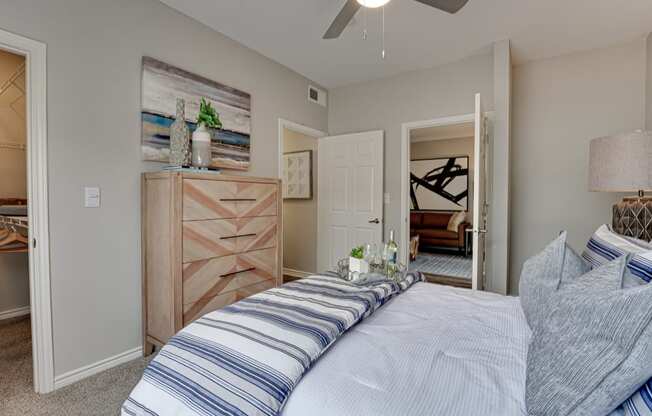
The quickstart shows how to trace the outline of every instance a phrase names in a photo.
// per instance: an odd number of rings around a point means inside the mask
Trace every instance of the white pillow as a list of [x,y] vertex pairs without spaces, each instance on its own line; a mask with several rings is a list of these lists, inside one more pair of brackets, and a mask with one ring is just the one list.
[[463,223],[466,219],[466,212],[464,211],[459,211],[452,215],[449,221],[447,228],[448,231],[457,232],[458,230],[459,225]]

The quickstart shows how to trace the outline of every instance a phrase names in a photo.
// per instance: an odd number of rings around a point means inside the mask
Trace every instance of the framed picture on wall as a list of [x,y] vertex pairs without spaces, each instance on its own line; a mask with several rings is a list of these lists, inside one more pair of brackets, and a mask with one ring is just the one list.
[[308,200],[312,199],[312,150],[306,150],[302,151],[283,153],[283,199],[293,199]]
[[468,211],[469,177],[469,156],[412,160],[410,164],[410,197],[412,210],[453,211]]

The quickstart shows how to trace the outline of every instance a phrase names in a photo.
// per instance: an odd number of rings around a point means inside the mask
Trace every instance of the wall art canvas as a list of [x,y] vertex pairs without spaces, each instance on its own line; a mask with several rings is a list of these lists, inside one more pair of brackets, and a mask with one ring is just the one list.
[[200,101],[202,97],[206,98],[218,112],[223,125],[223,129],[211,129],[212,167],[247,170],[250,163],[251,145],[250,141],[251,127],[251,98],[250,94],[208,79],[149,57],[142,57],[142,136],[141,143],[143,160],[167,163],[169,159],[170,137],[170,126],[174,122],[177,97],[186,101],[185,117],[191,132],[195,130]]
[[284,153],[283,158],[283,176],[282,180],[283,186],[283,199],[312,199],[312,150],[305,151],[301,151]]
[[468,211],[469,177],[469,157],[451,157],[434,159],[414,160],[410,161],[410,188],[411,210]]

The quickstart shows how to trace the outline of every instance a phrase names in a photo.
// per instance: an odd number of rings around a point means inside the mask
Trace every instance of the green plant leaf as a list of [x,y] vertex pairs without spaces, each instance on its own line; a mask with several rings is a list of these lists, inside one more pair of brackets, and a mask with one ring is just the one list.
[[222,124],[219,118],[219,114],[215,110],[210,102],[204,98],[201,98],[200,104],[200,108],[199,113],[197,119],[197,124],[203,124],[209,128],[222,128]]

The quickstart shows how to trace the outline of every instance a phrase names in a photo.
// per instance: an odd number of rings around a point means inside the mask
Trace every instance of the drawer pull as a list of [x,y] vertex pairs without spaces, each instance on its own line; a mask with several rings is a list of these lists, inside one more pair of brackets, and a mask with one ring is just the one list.
[[258,200],[255,198],[220,198],[220,201],[225,202],[255,202]]
[[240,237],[254,237],[258,234],[254,233],[248,233],[250,234],[246,234],[234,235],[230,236],[220,237],[220,239],[224,240],[228,239],[232,239]]
[[250,267],[252,268],[244,269],[239,271],[227,273],[222,275],[219,276],[221,277],[227,277],[235,275],[242,273],[244,273],[256,270],[256,268],[254,267]]

